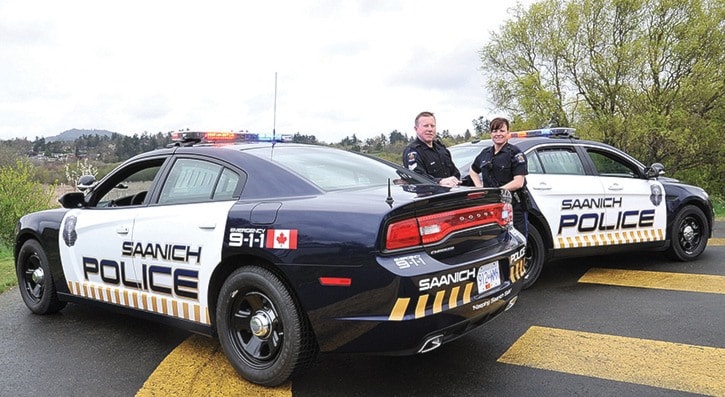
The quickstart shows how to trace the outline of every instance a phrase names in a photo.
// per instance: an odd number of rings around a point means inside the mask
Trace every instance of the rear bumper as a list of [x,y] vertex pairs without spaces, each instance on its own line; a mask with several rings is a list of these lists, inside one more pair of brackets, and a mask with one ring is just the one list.
[[[377,269],[388,268],[391,263],[404,264],[404,269],[393,274],[389,270],[375,277],[367,276],[381,282],[376,288],[357,292],[308,312],[321,352],[364,353],[406,355],[428,351],[465,334],[501,314],[513,305],[523,286],[525,245],[521,239],[514,238],[500,246],[494,255],[456,266],[440,264],[421,254],[411,258],[378,258],[390,263],[380,264]],[[489,289],[483,277],[488,275],[493,263],[498,267],[500,284]],[[352,276],[352,280],[359,280],[363,275]],[[422,261],[419,267],[415,267],[415,261]],[[410,271],[407,276],[400,275],[404,271]]]

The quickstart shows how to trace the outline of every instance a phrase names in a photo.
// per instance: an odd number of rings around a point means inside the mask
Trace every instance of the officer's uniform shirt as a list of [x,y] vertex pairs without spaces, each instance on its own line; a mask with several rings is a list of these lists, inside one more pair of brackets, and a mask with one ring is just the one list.
[[[499,187],[513,180],[514,176],[519,175],[527,175],[527,159],[523,152],[516,146],[507,142],[498,153],[494,154],[494,145],[482,150],[472,163],[471,168],[475,173],[480,173],[484,187]],[[521,204],[514,200],[514,206]]]
[[422,174],[434,179],[437,182],[444,178],[454,176],[460,179],[460,172],[453,162],[449,150],[438,140],[434,140],[432,148],[428,146],[417,137],[416,140],[408,145],[405,149],[402,157],[403,163],[408,169],[417,173]]

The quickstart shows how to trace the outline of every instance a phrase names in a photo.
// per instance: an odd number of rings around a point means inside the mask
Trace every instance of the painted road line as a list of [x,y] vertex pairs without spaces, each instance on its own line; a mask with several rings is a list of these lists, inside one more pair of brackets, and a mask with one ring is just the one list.
[[710,238],[708,241],[708,246],[724,246],[725,244],[725,238]]
[[712,347],[692,345],[559,329],[544,327],[532,326],[499,358],[498,362],[597,378],[625,382],[706,395],[725,396],[725,378],[722,374],[722,370],[725,366],[725,349]]
[[137,393],[136,397],[159,396],[249,396],[276,397],[288,397],[292,396],[290,381],[275,388],[269,388],[250,383],[241,378],[228,361],[217,340],[199,335],[193,335],[178,346],[163,360]]
[[725,294],[725,276],[684,273],[659,272],[651,271],[598,268],[591,268],[577,281],[581,283],[586,283],[610,285],[645,288],[661,289],[683,291],[710,293]]

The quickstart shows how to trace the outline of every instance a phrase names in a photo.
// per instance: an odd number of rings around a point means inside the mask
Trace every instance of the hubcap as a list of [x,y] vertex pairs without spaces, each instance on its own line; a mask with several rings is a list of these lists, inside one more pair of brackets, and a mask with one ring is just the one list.
[[43,283],[44,275],[42,268],[38,267],[38,268],[34,270],[31,276],[32,281],[37,284],[39,284]]
[[265,311],[259,310],[250,320],[250,331],[256,336],[260,338],[265,338],[269,335],[271,327],[272,322],[269,314]]
[[683,230],[683,238],[687,241],[691,242],[693,240],[695,236],[695,232],[692,226],[691,225],[687,225]]

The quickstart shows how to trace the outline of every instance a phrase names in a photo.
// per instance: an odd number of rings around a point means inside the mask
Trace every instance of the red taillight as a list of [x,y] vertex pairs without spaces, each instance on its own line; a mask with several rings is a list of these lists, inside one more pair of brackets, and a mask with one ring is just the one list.
[[419,245],[421,244],[421,236],[419,230],[417,219],[408,219],[402,221],[396,222],[390,225],[387,230],[386,241],[386,249],[390,250]]
[[386,249],[390,250],[410,247],[422,244],[429,244],[440,241],[453,232],[492,223],[496,223],[503,227],[513,220],[512,206],[508,203],[492,204],[466,208],[423,216],[393,223],[387,228],[386,243]]
[[351,278],[343,277],[320,277],[319,280],[320,284],[324,286],[351,286]]

